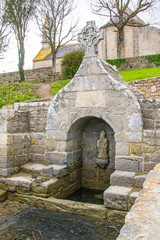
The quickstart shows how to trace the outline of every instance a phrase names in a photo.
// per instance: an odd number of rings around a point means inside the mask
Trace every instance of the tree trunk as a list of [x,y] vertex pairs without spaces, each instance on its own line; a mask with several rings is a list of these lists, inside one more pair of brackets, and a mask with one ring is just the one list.
[[52,49],[52,64],[53,72],[56,72],[56,54],[54,49]]
[[118,41],[117,54],[117,58],[123,58],[124,57],[123,54],[124,40],[124,34],[123,27],[122,29],[118,29]]
[[23,43],[19,45],[21,46],[18,48],[18,52],[19,60],[18,66],[20,78],[20,82],[26,81],[25,80],[24,71],[23,66],[24,68],[24,47]]

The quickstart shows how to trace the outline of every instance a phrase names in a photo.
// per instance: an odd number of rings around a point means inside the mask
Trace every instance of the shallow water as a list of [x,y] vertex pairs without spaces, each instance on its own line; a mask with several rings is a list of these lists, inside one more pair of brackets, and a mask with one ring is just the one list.
[[1,213],[0,216],[0,239],[3,240],[111,240],[116,239],[119,233],[120,226],[114,225],[113,223],[95,218],[72,214],[54,211],[41,208],[33,206],[24,205],[10,202],[0,203],[0,209]]
[[68,200],[72,200],[86,203],[90,203],[103,205],[104,204],[103,199],[103,192],[105,191],[97,190],[92,190],[84,188],[80,188],[69,196],[67,198]]

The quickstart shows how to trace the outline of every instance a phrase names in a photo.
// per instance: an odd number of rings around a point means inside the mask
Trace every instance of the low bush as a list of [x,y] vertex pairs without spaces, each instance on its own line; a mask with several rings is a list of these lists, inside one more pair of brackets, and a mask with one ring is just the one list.
[[153,55],[148,55],[144,56],[145,58],[146,59],[150,62],[154,63],[156,67],[157,66],[160,66],[160,54],[155,54]]
[[116,59],[106,59],[105,61],[112,65],[115,65],[118,69],[120,67],[122,63],[126,63],[126,59],[124,58],[118,58]]
[[75,50],[65,55],[62,61],[61,65],[62,77],[65,79],[72,79],[75,74],[77,71],[83,59],[84,53],[84,51],[82,50],[75,51]]

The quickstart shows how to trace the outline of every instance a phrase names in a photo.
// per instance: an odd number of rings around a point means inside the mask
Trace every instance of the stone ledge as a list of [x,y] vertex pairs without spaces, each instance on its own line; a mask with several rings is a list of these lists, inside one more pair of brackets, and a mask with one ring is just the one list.
[[80,215],[83,215],[95,217],[101,219],[107,219],[115,221],[115,219],[117,223],[123,223],[126,215],[126,211],[110,210],[106,209],[103,205],[101,205],[86,203],[77,202],[69,200],[61,199],[57,199],[53,197],[45,198],[33,196],[19,194],[13,193],[14,194],[9,194],[9,199],[12,200],[20,201],[22,203],[33,205],[57,211],[72,213]]

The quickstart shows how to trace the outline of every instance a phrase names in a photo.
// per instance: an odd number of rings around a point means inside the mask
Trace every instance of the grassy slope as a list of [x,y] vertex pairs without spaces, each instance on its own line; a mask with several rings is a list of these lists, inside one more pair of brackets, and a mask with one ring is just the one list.
[[0,85],[0,108],[2,108],[2,106],[8,104],[12,104],[18,102],[29,100],[33,100],[34,99],[39,98],[39,95],[35,96],[35,94],[31,87],[33,83],[32,83],[22,82],[24,83],[20,83],[4,84]]
[[51,88],[51,93],[53,96],[57,94],[59,90],[69,83],[70,81],[70,79],[66,79],[68,80],[58,81],[54,82],[50,84]]
[[[4,105],[9,104],[13,104],[13,103],[22,101],[31,100],[39,97],[40,96],[35,96],[35,92],[32,88],[32,83],[22,82],[24,83],[20,83],[6,84],[0,85],[0,108]],[[160,76],[160,67],[156,67],[158,68],[138,69],[133,70],[121,71],[119,72],[122,77],[126,82],[143,79],[153,77]],[[68,79],[66,80],[53,82],[51,85],[51,92],[53,96],[57,94],[57,92],[67,84],[68,84],[70,80]]]
[[137,69],[131,70],[121,71],[119,72],[122,78],[127,82],[133,81],[136,80],[140,80],[148,78],[160,76],[160,67],[156,67],[158,68],[151,68]]

